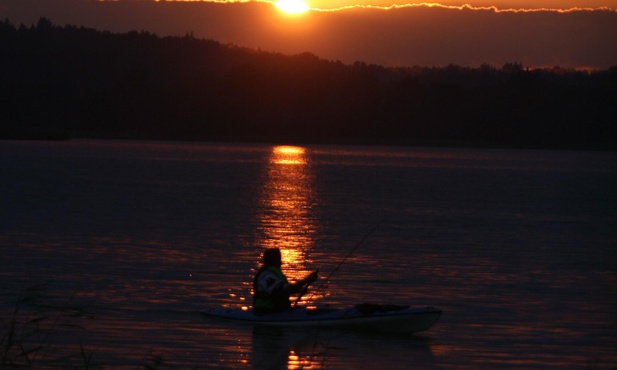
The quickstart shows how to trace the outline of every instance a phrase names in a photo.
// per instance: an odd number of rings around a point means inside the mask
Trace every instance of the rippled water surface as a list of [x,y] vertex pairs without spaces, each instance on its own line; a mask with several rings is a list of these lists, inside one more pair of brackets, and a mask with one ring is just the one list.
[[[27,357],[5,351],[2,359],[23,362],[25,357],[39,365],[54,363],[135,369],[140,366],[187,368],[455,368],[459,369],[532,368],[611,369],[617,366],[617,154],[586,152],[312,146],[308,147],[137,142],[71,141],[67,142],[0,142],[0,311],[2,348],[12,332],[11,347],[39,348]],[[252,277],[258,267],[262,247],[281,246],[288,276],[297,279],[316,267],[321,271],[320,285],[353,248],[357,248],[321,289],[305,296],[302,304],[344,306],[365,302],[435,306],[445,311],[438,324],[428,331],[406,336],[371,333],[252,328],[203,320],[199,312],[208,307],[250,307]]]

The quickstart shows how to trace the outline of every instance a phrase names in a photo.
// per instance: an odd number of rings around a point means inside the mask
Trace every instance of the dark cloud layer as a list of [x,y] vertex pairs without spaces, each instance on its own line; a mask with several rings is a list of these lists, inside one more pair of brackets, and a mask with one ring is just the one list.
[[286,53],[311,52],[321,57],[351,63],[358,61],[388,65],[446,65],[450,63],[471,66],[487,63],[498,66],[508,62],[520,62],[527,66],[549,66],[607,68],[617,64],[617,12],[608,10],[560,12],[496,12],[492,10],[453,9],[414,7],[386,10],[357,8],[333,12],[311,12],[300,17],[288,17],[281,14],[271,5],[266,3],[244,3],[226,4],[186,2],[182,3],[124,2],[101,2],[70,0],[39,1],[25,0],[0,0],[0,17],[15,23],[33,24],[42,16],[49,17],[56,25],[73,24],[118,32],[146,30],[161,35],[182,35],[191,31],[196,36],[249,47]]

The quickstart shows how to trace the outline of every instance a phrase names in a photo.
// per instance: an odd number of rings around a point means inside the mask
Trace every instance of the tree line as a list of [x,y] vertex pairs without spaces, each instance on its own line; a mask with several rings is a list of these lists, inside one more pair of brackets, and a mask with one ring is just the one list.
[[227,45],[193,36],[161,37],[148,32],[112,33],[68,25],[61,27],[42,17],[36,25],[16,27],[7,20],[0,24],[0,138],[65,138],[69,137],[196,140],[270,141],[418,145],[474,145],[551,148],[616,149],[617,66],[604,71],[584,71],[558,68],[528,69],[516,62],[499,67],[484,64],[476,68],[458,66],[390,68],[358,62],[351,64],[321,59],[310,53],[288,55]]

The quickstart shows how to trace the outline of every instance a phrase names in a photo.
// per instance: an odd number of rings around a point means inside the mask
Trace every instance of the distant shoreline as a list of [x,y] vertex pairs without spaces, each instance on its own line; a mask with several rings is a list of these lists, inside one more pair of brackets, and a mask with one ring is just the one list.
[[112,33],[72,26],[58,27],[43,17],[36,26],[16,28],[7,21],[0,23],[0,47],[5,53],[0,62],[0,102],[0,140],[65,140],[73,138],[234,142],[276,142],[328,144],[612,150],[617,150],[617,104],[617,65],[605,71],[583,71],[556,67],[549,69],[529,69],[515,62],[498,67],[484,64],[477,68],[456,66],[390,68],[358,62],[351,65],[322,59],[312,54],[285,55],[237,47],[190,36],[162,38],[147,32]]
[[125,141],[146,142],[151,141],[192,143],[251,144],[294,145],[338,145],[361,146],[406,147],[462,148],[495,149],[530,150],[616,151],[617,147],[613,146],[551,146],[541,145],[537,146],[527,145],[505,145],[497,143],[483,142],[431,141],[423,141],[370,138],[342,138],[327,140],[322,139],[300,138],[266,137],[253,138],[245,137],[216,137],[195,139],[187,138],[172,138],[150,137],[95,135],[84,135],[74,136],[67,132],[40,130],[42,131],[28,131],[7,133],[0,129],[0,141],[36,141],[65,142],[75,140]]

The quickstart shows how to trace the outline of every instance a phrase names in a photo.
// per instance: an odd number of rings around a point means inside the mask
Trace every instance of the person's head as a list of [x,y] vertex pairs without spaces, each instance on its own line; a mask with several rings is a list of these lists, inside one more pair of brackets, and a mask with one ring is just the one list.
[[264,250],[263,257],[263,262],[265,266],[269,266],[280,267],[282,264],[281,252],[279,248],[269,248]]

